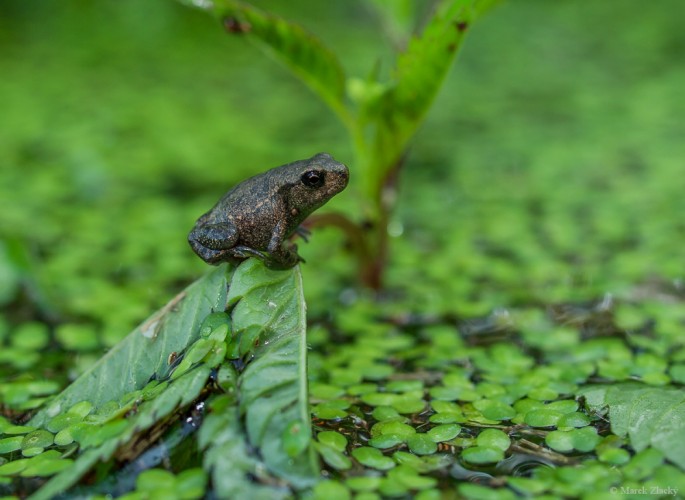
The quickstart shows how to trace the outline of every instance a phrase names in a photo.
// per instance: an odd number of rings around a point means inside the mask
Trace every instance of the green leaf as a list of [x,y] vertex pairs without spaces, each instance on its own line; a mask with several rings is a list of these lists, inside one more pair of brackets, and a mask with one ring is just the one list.
[[335,449],[340,452],[345,452],[347,445],[347,438],[342,434],[335,431],[322,431],[317,434],[317,440],[321,443],[325,445],[329,446]]
[[407,444],[410,450],[414,453],[418,455],[428,455],[437,452],[437,444],[431,437],[426,434],[420,434],[418,433],[408,437]]
[[[115,425],[110,428],[118,430],[113,436],[104,428],[106,435],[97,444],[81,453],[71,466],[52,479],[32,495],[33,500],[49,499],[64,492],[75,483],[99,461],[108,461],[121,445],[128,442],[138,433],[150,428],[157,422],[170,414],[179,407],[187,405],[199,396],[210,376],[211,367],[201,365],[168,385],[166,390],[158,394],[156,398],[142,403],[134,417],[128,421],[118,420],[109,423]],[[96,431],[100,426],[94,425]],[[98,440],[97,434],[93,439]]]
[[462,458],[469,463],[478,464],[496,463],[504,459],[504,452],[499,448],[495,448],[484,446],[473,446],[462,451]]
[[352,461],[341,451],[331,446],[319,443],[315,443],[315,448],[319,453],[324,461],[330,466],[338,470],[346,470],[352,467]]
[[[211,475],[214,492],[218,498],[286,499],[289,495],[288,489],[261,485],[251,480],[250,475],[258,478],[263,467],[255,457],[251,456],[240,419],[239,409],[231,397],[226,395],[214,401],[211,414],[207,416],[200,429],[198,439],[199,448],[203,450],[203,466]],[[231,393],[237,393],[237,375],[231,365],[221,367],[226,376],[223,386]]]
[[405,150],[407,141],[411,138],[422,121],[441,86],[471,24],[496,2],[490,0],[447,0],[441,2],[420,36],[416,36],[411,39],[406,50],[399,56],[392,83],[376,103],[381,122],[378,132],[375,151],[380,157],[376,162],[387,169],[394,165]]
[[[311,441],[310,415],[308,404],[306,361],[307,350],[305,305],[299,268],[286,271],[274,271],[267,268],[258,259],[248,259],[236,269],[228,295],[228,305],[234,307],[232,311],[233,331],[237,337],[258,332],[258,345],[253,352],[253,358],[240,375],[240,411],[245,420],[249,442],[258,448],[269,471],[299,488],[313,485],[319,478],[318,462]],[[288,426],[295,421],[301,423],[300,433],[307,439],[305,452],[293,457],[288,454],[283,437]]]
[[380,470],[388,470],[396,466],[395,462],[389,457],[385,456],[378,449],[364,446],[356,448],[352,451],[352,456],[363,465]]
[[[315,36],[296,24],[236,0],[214,0],[200,4],[222,21],[227,31],[243,36],[273,58],[286,66],[317,94],[340,118],[347,126],[352,122],[344,103],[345,78],[343,69],[334,53],[323,45]],[[197,2],[186,2],[198,6]]]
[[192,284],[139,326],[54,399],[29,422],[34,426],[44,426],[53,417],[70,408],[76,403],[86,400],[97,407],[107,402],[118,399],[128,393],[145,386],[152,377],[163,378],[169,373],[170,367],[168,363],[169,355],[173,352],[181,352],[199,337],[200,323],[212,311],[223,311],[225,307],[227,281],[226,274],[231,268],[221,266]]
[[600,408],[608,405],[612,432],[619,436],[629,436],[631,445],[638,452],[650,446],[663,453],[666,458],[685,470],[685,390],[673,387],[655,387],[634,383],[593,386],[583,391],[592,407]]

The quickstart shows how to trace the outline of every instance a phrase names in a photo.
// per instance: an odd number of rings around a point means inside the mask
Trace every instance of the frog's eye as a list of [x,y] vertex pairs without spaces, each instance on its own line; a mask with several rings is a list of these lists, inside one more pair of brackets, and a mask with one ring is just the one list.
[[324,183],[324,172],[316,170],[311,170],[306,172],[302,175],[301,179],[304,185],[308,187],[315,188],[321,187]]

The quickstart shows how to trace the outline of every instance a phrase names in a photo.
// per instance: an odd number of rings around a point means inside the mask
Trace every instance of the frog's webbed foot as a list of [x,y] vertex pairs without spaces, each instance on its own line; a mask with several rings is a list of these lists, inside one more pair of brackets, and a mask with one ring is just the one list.
[[297,253],[297,246],[293,244],[286,247],[281,247],[275,252],[262,251],[247,247],[239,246],[231,250],[236,258],[242,258],[255,257],[263,261],[266,267],[276,270],[284,270],[292,268],[300,262],[305,262]]
[[304,241],[308,243],[311,232],[310,230],[302,226],[298,226],[295,231],[296,234],[301,237]]
[[268,252],[262,251],[243,245],[240,245],[235,247],[230,250],[231,256],[236,259],[246,259],[252,257],[257,258],[265,262],[270,259],[270,255]]

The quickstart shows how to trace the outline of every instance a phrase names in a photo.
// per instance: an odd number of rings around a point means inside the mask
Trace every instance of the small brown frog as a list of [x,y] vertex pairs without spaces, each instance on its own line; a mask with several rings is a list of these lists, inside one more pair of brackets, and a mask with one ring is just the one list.
[[327,153],[319,153],[311,158],[290,163],[270,170],[245,180],[226,193],[213,208],[198,219],[188,238],[191,248],[208,264],[218,264],[226,261],[235,263],[250,257],[256,257],[264,261],[266,266],[273,269],[289,269],[303,259],[297,254],[297,245],[285,242],[306,218],[347,186],[349,173],[345,165],[336,161]]

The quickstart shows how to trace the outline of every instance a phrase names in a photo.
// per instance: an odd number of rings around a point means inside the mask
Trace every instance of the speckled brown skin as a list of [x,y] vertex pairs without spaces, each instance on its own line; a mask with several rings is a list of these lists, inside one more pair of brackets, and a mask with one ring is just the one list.
[[309,159],[297,161],[275,168],[245,180],[226,193],[213,208],[198,219],[188,238],[191,248],[208,264],[218,264],[226,261],[236,263],[249,257],[257,257],[264,261],[267,266],[273,269],[287,269],[296,265],[301,259],[294,244],[284,244],[308,216],[347,186],[349,175],[348,168],[325,153],[320,153]]

